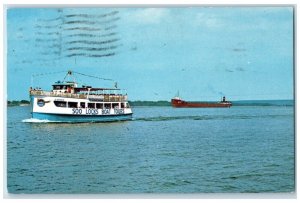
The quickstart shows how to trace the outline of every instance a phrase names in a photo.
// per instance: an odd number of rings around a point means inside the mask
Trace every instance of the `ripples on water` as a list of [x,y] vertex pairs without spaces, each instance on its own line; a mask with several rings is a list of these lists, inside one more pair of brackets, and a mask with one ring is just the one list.
[[26,107],[8,107],[7,132],[7,180],[9,192],[14,193],[196,193],[219,192],[294,192],[294,120],[293,107],[233,107],[229,109],[175,109],[167,107],[139,108],[134,108],[134,117],[133,121],[110,123],[82,123],[78,124],[62,123],[40,123],[36,120],[30,119],[30,109]]

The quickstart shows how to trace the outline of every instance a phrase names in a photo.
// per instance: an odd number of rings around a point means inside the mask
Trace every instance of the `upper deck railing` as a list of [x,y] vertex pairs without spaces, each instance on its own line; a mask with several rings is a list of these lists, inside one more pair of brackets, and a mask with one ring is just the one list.
[[127,95],[117,94],[78,94],[70,93],[56,92],[52,92],[40,90],[30,90],[30,95],[39,96],[61,97],[66,98],[85,99],[86,99],[98,101],[109,102],[126,102],[127,100]]

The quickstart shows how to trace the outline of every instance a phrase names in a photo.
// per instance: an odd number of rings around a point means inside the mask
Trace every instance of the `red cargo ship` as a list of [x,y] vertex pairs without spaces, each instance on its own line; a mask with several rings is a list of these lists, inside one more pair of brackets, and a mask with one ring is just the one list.
[[178,108],[221,108],[228,107],[228,108],[232,106],[232,103],[228,101],[227,102],[224,96],[222,100],[223,101],[217,102],[188,102],[183,100],[178,97],[174,97],[171,101],[172,106]]

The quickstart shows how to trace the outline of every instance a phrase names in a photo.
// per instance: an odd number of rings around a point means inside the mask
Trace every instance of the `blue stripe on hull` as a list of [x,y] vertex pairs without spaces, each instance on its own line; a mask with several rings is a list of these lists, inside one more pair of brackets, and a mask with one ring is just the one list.
[[85,115],[73,115],[59,114],[55,114],[37,113],[33,112],[32,114],[32,118],[42,120],[48,120],[52,122],[105,122],[120,121],[131,120],[132,118],[132,114],[114,115],[103,115],[97,116],[89,115],[83,116]]

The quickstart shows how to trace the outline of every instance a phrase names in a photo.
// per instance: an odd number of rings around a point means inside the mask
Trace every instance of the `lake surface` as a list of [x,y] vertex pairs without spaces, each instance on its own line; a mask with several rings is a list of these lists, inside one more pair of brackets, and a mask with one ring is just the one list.
[[8,107],[7,112],[7,186],[9,193],[60,193],[99,193],[103,194],[126,193],[134,194],[139,193],[249,193],[266,192],[291,192],[295,191],[294,106],[233,106],[232,108],[218,109],[177,109],[169,107],[134,107],[134,120],[125,122],[68,124],[58,123],[34,123],[22,122],[30,117],[30,107]]

